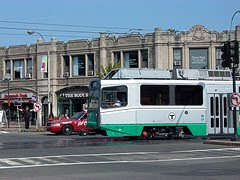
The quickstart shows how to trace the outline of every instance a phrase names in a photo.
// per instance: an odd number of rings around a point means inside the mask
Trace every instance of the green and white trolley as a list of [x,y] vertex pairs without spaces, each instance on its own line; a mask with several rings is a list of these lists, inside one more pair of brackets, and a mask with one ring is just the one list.
[[[88,120],[88,127],[99,130],[108,136],[121,136],[134,137],[145,136],[149,137],[168,136],[181,136],[186,134],[196,136],[221,135],[234,134],[232,118],[232,112],[230,108],[230,95],[232,91],[231,71],[227,70],[196,70],[192,69],[188,70],[179,69],[171,70],[149,69],[117,69],[112,71],[102,80],[95,80],[90,83],[88,106],[89,115]],[[239,92],[239,81],[237,81],[237,92]],[[238,134],[240,131],[238,127]]]

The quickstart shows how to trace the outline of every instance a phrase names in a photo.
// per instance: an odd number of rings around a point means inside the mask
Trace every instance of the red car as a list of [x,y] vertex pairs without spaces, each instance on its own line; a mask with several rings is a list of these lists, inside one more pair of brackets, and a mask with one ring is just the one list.
[[57,120],[50,121],[46,124],[45,128],[46,130],[51,132],[57,134],[71,135],[73,132],[77,132],[81,135],[86,135],[93,132],[93,129],[88,128],[86,127],[87,123],[87,112],[80,112],[78,113],[77,113],[69,119]]

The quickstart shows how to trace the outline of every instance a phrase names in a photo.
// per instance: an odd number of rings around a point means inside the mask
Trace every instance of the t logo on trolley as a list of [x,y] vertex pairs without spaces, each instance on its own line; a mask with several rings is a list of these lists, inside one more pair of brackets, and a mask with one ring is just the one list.
[[171,120],[175,120],[176,116],[175,113],[171,112],[170,114],[169,112],[168,118]]

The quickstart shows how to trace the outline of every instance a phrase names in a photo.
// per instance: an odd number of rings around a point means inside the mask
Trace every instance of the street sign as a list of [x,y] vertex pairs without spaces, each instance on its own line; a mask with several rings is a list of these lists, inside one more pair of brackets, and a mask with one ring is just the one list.
[[31,101],[33,102],[31,103],[36,103],[37,99],[37,97],[36,96],[32,96]]
[[14,98],[14,106],[22,106],[22,99],[23,98],[18,97]]
[[234,93],[232,94],[230,100],[231,98],[231,104],[233,107],[237,107],[240,106],[240,93]]
[[42,110],[42,106],[41,103],[34,103],[34,111],[37,112],[41,111]]

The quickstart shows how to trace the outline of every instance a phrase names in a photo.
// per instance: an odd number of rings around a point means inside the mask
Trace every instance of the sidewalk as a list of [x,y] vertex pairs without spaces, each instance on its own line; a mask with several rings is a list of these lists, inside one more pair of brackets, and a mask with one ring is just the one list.
[[[19,127],[18,122],[10,122],[9,126],[10,126],[9,128],[6,126],[1,127],[0,130],[0,131],[4,131],[12,133],[19,133]],[[36,125],[30,125],[29,129],[28,131],[24,131],[25,127],[24,129],[25,125],[24,127],[24,122],[20,122],[20,132],[44,132],[45,130],[44,131],[44,126],[40,126],[37,128],[36,129]]]

